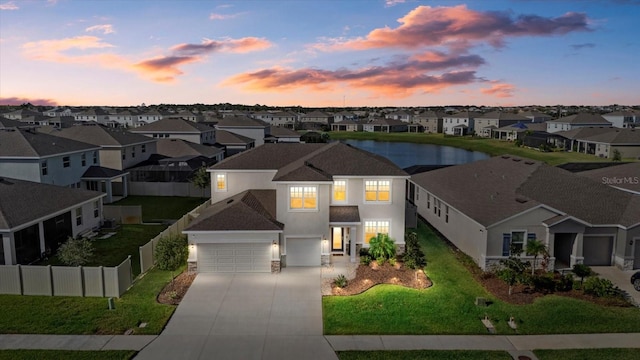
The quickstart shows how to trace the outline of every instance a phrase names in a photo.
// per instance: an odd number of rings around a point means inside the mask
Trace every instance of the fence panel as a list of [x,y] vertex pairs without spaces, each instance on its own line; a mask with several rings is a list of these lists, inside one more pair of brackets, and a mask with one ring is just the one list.
[[53,287],[53,296],[83,296],[82,267],[77,267],[51,266],[51,272]]
[[20,265],[2,265],[0,268],[0,294],[11,294],[20,295],[22,291],[20,272]]
[[21,266],[21,271],[23,287],[23,295],[37,295],[52,296],[53,294],[51,274],[51,266]]
[[132,271],[130,255],[125,261],[116,267],[118,278],[118,297],[122,296],[128,289],[132,283]]
[[103,268],[104,286],[104,291],[105,297],[119,297],[118,280],[118,273],[117,268],[110,267],[108,268]]
[[141,273],[143,274],[147,272],[153,265],[154,258],[153,239],[144,245],[139,247]]
[[82,270],[84,281],[84,296],[95,297],[105,297],[104,288],[103,267],[83,267]]

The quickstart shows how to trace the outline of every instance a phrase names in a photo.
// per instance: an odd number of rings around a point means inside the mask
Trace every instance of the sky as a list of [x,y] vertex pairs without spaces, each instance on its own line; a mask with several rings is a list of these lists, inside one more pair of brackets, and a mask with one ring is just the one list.
[[470,0],[466,1],[360,0],[234,1],[174,0],[0,0],[0,104],[23,104],[82,106],[129,106],[159,104],[227,103],[253,105],[318,107],[483,105],[487,106],[640,104],[640,0]]

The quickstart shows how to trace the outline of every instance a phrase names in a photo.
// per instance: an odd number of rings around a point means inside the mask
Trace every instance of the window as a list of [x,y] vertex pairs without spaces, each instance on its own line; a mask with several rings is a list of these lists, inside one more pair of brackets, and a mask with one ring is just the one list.
[[78,226],[82,225],[82,208],[76,208],[75,212],[76,218],[76,225]]
[[70,158],[69,156],[65,156],[64,158],[63,156],[63,167],[65,168],[70,167]]
[[94,201],[93,205],[93,209],[94,217],[97,218],[99,217],[99,201]]
[[389,221],[373,220],[375,221],[365,221],[364,226],[365,234],[364,243],[369,244],[371,238],[376,237],[379,233],[389,234]]
[[445,222],[448,223],[449,221],[449,209],[448,205],[445,205]]
[[[503,233],[503,256],[518,255],[522,253],[525,247],[525,231],[513,231],[510,233]],[[536,234],[530,234],[534,239]]]
[[125,160],[126,158],[126,153],[123,149],[122,154],[122,160]]
[[86,154],[84,153],[82,154],[81,155],[81,164],[83,167],[86,166]]
[[390,202],[390,180],[365,180],[365,201],[370,202]]
[[93,153],[93,164],[97,164],[98,162],[98,153],[99,152],[95,151]]
[[132,158],[135,158],[135,145],[134,147],[133,145],[131,154]]
[[226,191],[227,189],[227,187],[226,174],[216,174],[216,191]]
[[44,176],[48,175],[48,165],[46,160],[41,162],[41,172],[42,176]]
[[317,186],[291,186],[290,189],[290,209],[317,209]]
[[427,193],[427,209],[430,209],[431,201],[431,194],[429,193]]
[[142,144],[141,147],[141,152],[144,153],[146,152],[146,144]]
[[333,200],[336,202],[344,202],[347,200],[346,193],[346,180],[336,180],[333,184]]

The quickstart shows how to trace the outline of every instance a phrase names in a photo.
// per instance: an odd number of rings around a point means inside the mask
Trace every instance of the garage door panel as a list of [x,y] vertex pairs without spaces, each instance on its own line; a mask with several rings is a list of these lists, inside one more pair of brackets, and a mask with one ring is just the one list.
[[320,238],[288,238],[286,241],[286,260],[287,266],[321,266],[321,242]]
[[588,236],[583,237],[583,248],[584,264],[590,266],[611,266],[611,261],[613,249],[613,237],[607,236],[598,236],[596,237]]
[[260,243],[243,243],[241,244],[200,244],[198,248],[198,272],[223,272],[227,273],[240,272],[271,272],[271,249],[270,244]]

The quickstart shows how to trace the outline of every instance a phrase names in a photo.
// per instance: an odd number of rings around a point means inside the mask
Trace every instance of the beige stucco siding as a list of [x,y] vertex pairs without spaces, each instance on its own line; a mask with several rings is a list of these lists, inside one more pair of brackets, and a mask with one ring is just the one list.
[[[559,214],[540,207],[520,214],[496,225],[488,228],[489,237],[489,241],[487,249],[487,256],[502,256],[503,238],[503,233],[510,233],[513,231],[525,231],[529,234],[536,234],[536,239],[541,241],[548,246],[548,240],[546,237],[547,229],[542,222]],[[525,240],[526,243],[526,235]]]

